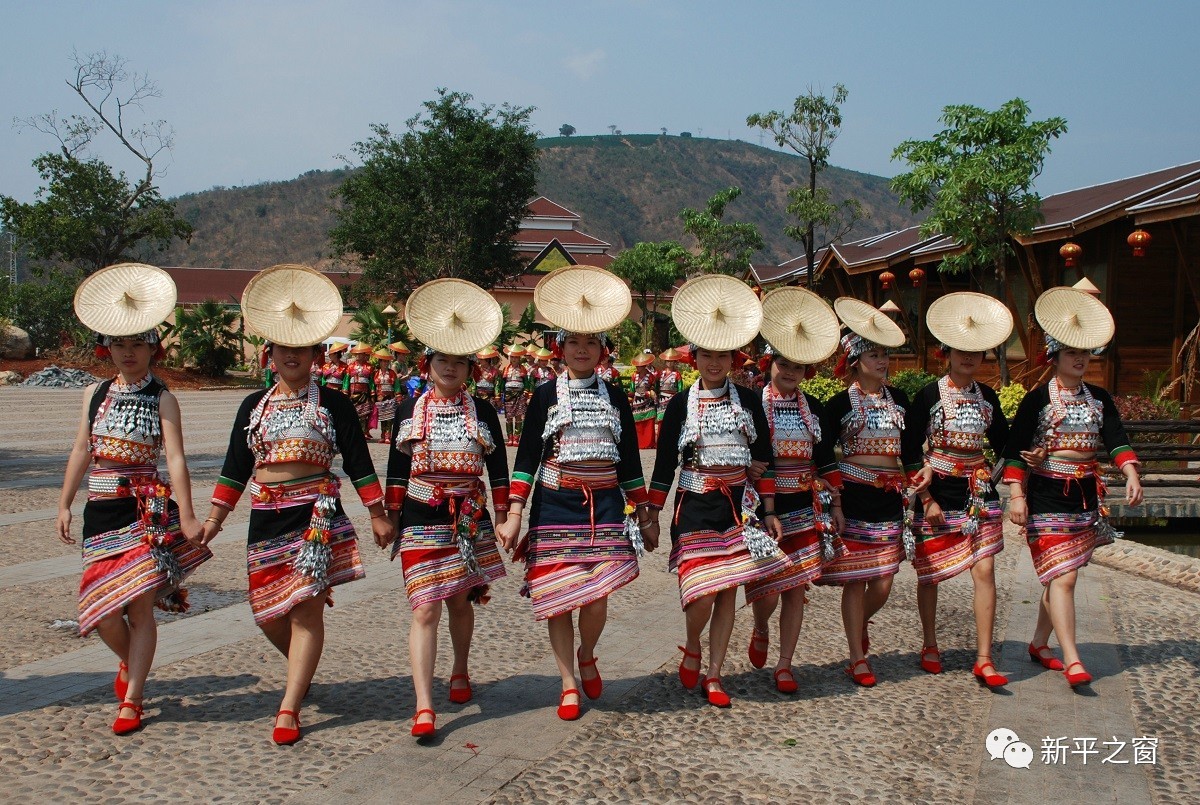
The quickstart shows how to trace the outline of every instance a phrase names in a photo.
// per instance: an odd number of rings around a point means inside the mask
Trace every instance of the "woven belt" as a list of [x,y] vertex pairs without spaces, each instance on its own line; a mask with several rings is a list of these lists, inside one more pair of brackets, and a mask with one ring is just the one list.
[[890,491],[903,492],[906,480],[904,474],[898,470],[883,470],[871,468],[849,462],[840,462],[839,469],[844,478],[848,478],[861,483]]
[[459,480],[455,479],[427,480],[421,476],[415,476],[410,478],[405,496],[424,503],[435,506],[449,498],[473,497],[477,495],[480,490],[480,479]]
[[157,468],[152,466],[121,468],[120,470],[99,467],[88,474],[87,489],[89,500],[105,497],[128,497],[136,495],[136,486],[158,481]]
[[810,461],[797,465],[777,465],[775,472],[775,487],[777,493],[785,493],[809,491],[814,489],[817,476]]
[[255,480],[251,481],[247,489],[252,501],[252,508],[275,508],[300,499],[311,498],[324,494],[336,498],[341,483],[334,475],[323,475],[314,478],[275,484],[263,484]]
[[542,466],[538,479],[540,484],[550,489],[579,489],[583,488],[606,489],[618,486],[618,480],[615,465],[599,467],[579,467],[578,465],[564,464],[547,460]]
[[973,471],[981,467],[986,467],[986,461],[982,454],[965,459],[931,449],[928,455],[928,462],[934,471],[940,474],[956,477],[962,477],[971,475]]
[[1092,459],[1081,461],[1051,457],[1047,457],[1041,465],[1030,470],[1035,474],[1065,480],[1080,479],[1097,473],[1099,463]]
[[684,467],[680,472],[678,488],[695,493],[702,494],[716,490],[746,484],[747,478],[745,469],[740,467],[729,471],[720,472],[704,471],[694,468]]

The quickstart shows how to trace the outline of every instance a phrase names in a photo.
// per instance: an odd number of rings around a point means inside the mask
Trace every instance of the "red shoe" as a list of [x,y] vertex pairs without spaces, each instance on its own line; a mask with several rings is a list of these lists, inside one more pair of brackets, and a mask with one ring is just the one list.
[[[118,717],[114,722],[112,726],[113,732],[118,735],[125,735],[135,731],[141,728],[142,724],[143,707],[130,701],[124,701],[119,705]],[[127,709],[133,710],[135,714],[133,718],[124,718],[120,716],[120,712]]]
[[[274,743],[281,746],[295,744],[300,738],[300,728],[301,726],[298,711],[281,710],[276,713],[276,723],[272,735],[272,739]],[[283,715],[287,715],[292,717],[295,721],[297,727],[291,728],[278,727],[278,718]]]
[[[753,667],[758,668],[763,668],[768,658],[768,653],[770,642],[769,634],[765,635],[753,627],[748,648],[748,653],[749,659]],[[764,648],[760,649],[755,648],[759,644],[766,644]]]
[[[875,685],[877,681],[866,659],[861,659],[845,669],[846,673],[851,676],[854,682],[859,685],[865,687],[870,687]],[[858,670],[860,666],[865,670]]]
[[678,646],[684,655],[684,659],[680,664],[678,673],[682,685],[687,689],[693,689],[700,683],[700,669],[689,669],[685,667],[686,659],[691,658],[701,661],[701,654],[688,652],[684,646]]
[[[776,670],[774,674],[775,684],[778,691],[787,694],[792,694],[798,692],[798,685],[789,667]],[[781,679],[781,675],[786,677]]]
[[704,679],[704,686],[708,702],[716,707],[726,708],[731,706],[731,699],[724,691],[719,677],[713,677]]
[[[1069,685],[1073,688],[1082,685],[1086,685],[1091,683],[1093,678],[1086,670],[1080,661],[1076,661],[1067,666],[1063,673]],[[1076,666],[1080,669],[1077,673],[1070,670]]]
[[862,639],[862,649],[865,656],[869,653],[870,643],[868,628],[873,621],[868,620],[863,624]]
[[581,709],[579,703],[569,704],[564,703],[567,696],[575,695],[578,701],[579,691],[573,688],[562,692],[560,699],[560,704],[557,709],[557,714],[559,718],[565,721],[570,721],[577,720],[581,714]]
[[[421,709],[412,717],[413,723],[411,730],[411,736],[418,738],[428,738],[433,736],[436,731],[436,715],[432,709]],[[430,716],[430,721],[426,722],[419,721],[420,717],[427,712]]]
[[[461,704],[469,702],[473,698],[473,693],[468,674],[455,674],[450,677],[449,699],[452,703]],[[466,687],[454,688],[454,683],[459,680],[466,681]]]
[[121,676],[124,672],[127,676],[128,670],[128,666],[124,661],[120,661],[118,671],[114,680],[113,687],[114,693],[119,702],[124,702],[128,687],[128,679],[122,680]]
[[[943,669],[940,656],[940,652],[936,646],[926,646],[922,648],[920,658],[920,667],[926,672],[930,674],[940,674]],[[932,659],[927,658],[932,655]]]
[[[578,666],[580,670],[580,677],[583,690],[589,699],[597,699],[601,696],[603,689],[603,681],[596,666],[597,659],[594,655],[590,661],[584,662],[581,658],[580,654],[581,648],[577,652]],[[590,667],[595,671],[596,677],[589,679],[583,679],[583,668]]]
[[[979,682],[990,688],[1003,686],[1007,684],[1009,680],[1005,676],[998,674],[989,656],[981,663],[978,658],[973,668],[973,673]],[[991,673],[986,672],[990,667]]]
[[1064,667],[1060,660],[1054,657],[1052,653],[1048,656],[1043,656],[1041,652],[1052,652],[1048,645],[1037,647],[1030,643],[1028,647],[1029,656],[1031,661],[1040,663],[1045,669],[1063,671]]

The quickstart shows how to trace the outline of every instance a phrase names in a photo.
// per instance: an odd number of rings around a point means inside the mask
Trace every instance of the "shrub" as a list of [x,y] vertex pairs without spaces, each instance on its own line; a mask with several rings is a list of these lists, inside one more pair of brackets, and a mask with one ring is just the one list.
[[1012,382],[1000,389],[998,393],[1002,411],[1005,417],[1010,420],[1014,417],[1021,401],[1025,396],[1027,391],[1020,383]]
[[184,361],[193,363],[202,373],[215,377],[222,376],[226,370],[241,361],[237,335],[232,328],[239,315],[237,309],[227,309],[220,303],[214,300],[207,300],[194,307],[176,309],[176,322],[173,333],[177,341],[179,357]]
[[910,400],[928,384],[937,380],[938,376],[916,369],[904,369],[891,376],[888,381],[889,385],[902,391]]
[[845,389],[844,382],[829,374],[821,373],[812,378],[802,381],[799,385],[800,389],[823,403],[827,401]]
[[[1114,396],[1114,403],[1123,422],[1142,420],[1176,419],[1180,412],[1180,404],[1176,401],[1158,399],[1139,394]],[[1167,433],[1140,433],[1135,436],[1136,441],[1169,444],[1179,441],[1179,435]]]
[[27,332],[34,346],[43,350],[59,348],[62,344],[62,333],[67,333],[72,341],[81,327],[73,314],[73,298],[79,277],[75,274],[55,274],[44,281],[32,280],[16,283],[0,282],[0,314],[10,318],[13,324]]

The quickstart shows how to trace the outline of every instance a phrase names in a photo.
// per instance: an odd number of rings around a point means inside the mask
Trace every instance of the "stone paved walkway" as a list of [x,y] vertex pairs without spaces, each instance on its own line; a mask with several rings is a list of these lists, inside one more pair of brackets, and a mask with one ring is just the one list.
[[[768,670],[753,670],[745,656],[750,613],[740,609],[724,677],[735,706],[719,711],[680,686],[675,675],[683,629],[675,582],[661,553],[646,557],[640,578],[611,598],[609,625],[597,652],[607,688],[576,723],[555,718],[559,685],[544,626],[533,623],[514,565],[478,613],[471,668],[476,698],[462,707],[447,702],[448,644],[438,662],[438,738],[424,746],[407,736],[413,701],[407,666],[408,612],[399,568],[364,539],[365,580],[336,588],[336,607],[326,613],[326,652],[302,714],[306,737],[293,748],[276,748],[268,739],[284,676],[284,664],[254,627],[244,593],[245,510],[237,512],[214,547],[218,557],[193,576],[194,613],[162,619],[144,730],[125,739],[111,735],[113,657],[96,638],[78,639],[52,622],[72,619],[79,570],[78,549],[59,545],[53,534],[54,501],[81,402],[77,392],[0,389],[0,403],[8,410],[38,410],[36,422],[0,422],[0,485],[7,501],[0,513],[0,668],[0,787],[7,802],[167,799],[183,802],[555,802],[559,801],[936,802],[1200,802],[1200,758],[1193,727],[1200,705],[1199,595],[1098,566],[1085,570],[1077,592],[1081,651],[1097,682],[1073,694],[1060,676],[1029,662],[1025,652],[1040,592],[1025,549],[1012,532],[998,562],[997,666],[1013,680],[1004,692],[986,691],[974,682],[970,580],[961,576],[943,585],[939,615],[946,673],[929,677],[916,666],[920,637],[912,569],[905,566],[871,633],[878,687],[858,690],[846,679],[837,590],[814,589],[795,661],[801,692],[792,698],[775,693]],[[207,500],[240,395],[186,391],[181,396],[197,501]],[[983,739],[995,728],[1009,728],[1032,748],[1032,766],[1023,770],[989,758]],[[1157,763],[1101,763],[1114,740],[1127,743],[1117,760],[1134,761],[1132,741],[1157,736]],[[1043,738],[1067,738],[1065,765],[1043,763]],[[361,532],[368,530],[365,511],[352,499],[346,507]],[[1084,738],[1095,738],[1100,755],[1070,754]],[[384,470],[384,447],[372,445],[378,468]]]

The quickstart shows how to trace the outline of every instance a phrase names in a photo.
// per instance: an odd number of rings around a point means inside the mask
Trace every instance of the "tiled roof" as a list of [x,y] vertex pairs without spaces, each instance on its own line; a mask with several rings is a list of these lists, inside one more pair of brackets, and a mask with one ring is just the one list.
[[[248,282],[259,271],[251,269],[234,269],[199,267],[168,266],[163,267],[175,282],[178,292],[178,303],[183,304],[197,304],[206,300],[213,299],[224,304],[239,304],[243,292]],[[349,286],[358,275],[345,275],[340,272],[324,272],[339,287]]]
[[542,196],[530,201],[527,207],[528,215],[537,217],[564,218],[576,220],[581,219],[580,215]]
[[835,244],[830,247],[833,253],[851,275],[883,267],[903,258],[915,248],[928,245],[943,237],[939,235],[923,239],[920,235],[919,226],[913,226],[902,230],[889,232],[853,242]]
[[1128,213],[1135,216],[1135,221],[1139,223],[1155,220],[1169,220],[1175,218],[1200,214],[1200,178],[1174,189],[1131,206],[1126,209]]
[[520,229],[513,238],[517,245],[518,249],[523,251],[530,250],[539,251],[556,238],[568,251],[573,247],[589,247],[606,249],[611,248],[611,244],[592,236],[577,230],[537,229]]

